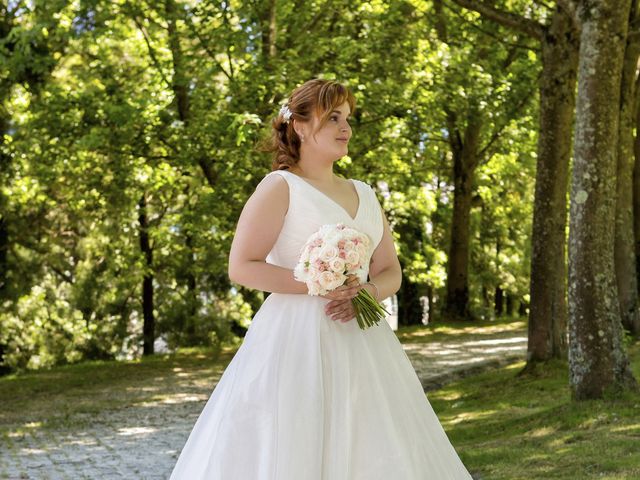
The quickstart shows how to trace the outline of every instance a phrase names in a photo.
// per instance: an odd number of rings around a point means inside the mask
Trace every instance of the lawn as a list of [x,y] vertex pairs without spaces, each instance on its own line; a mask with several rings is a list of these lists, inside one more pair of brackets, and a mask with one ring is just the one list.
[[[568,384],[568,370],[565,364],[556,361],[534,375],[518,376],[524,365],[524,361],[506,367],[462,380],[430,393],[428,397],[461,457],[472,473],[479,473],[482,480],[555,479],[577,480],[590,479],[640,479],[640,394],[627,394],[617,399],[577,402],[571,402]],[[640,379],[640,346],[636,343],[630,350],[634,372]]]

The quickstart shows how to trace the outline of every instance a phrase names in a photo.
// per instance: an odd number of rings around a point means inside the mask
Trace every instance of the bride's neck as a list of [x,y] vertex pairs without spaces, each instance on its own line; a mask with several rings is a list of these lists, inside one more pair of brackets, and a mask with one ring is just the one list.
[[306,162],[302,159],[293,166],[289,168],[291,172],[307,179],[320,183],[332,183],[335,178],[332,167],[333,167],[333,163],[327,165],[320,162]]

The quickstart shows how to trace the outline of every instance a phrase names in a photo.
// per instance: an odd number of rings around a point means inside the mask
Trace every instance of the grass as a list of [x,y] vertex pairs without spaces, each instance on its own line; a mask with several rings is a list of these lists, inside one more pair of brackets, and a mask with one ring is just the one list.
[[201,389],[211,389],[235,353],[235,348],[224,348],[217,357],[213,351],[202,349],[185,349],[171,355],[156,355],[139,360],[122,362],[108,361],[93,361],[58,367],[47,370],[0,377],[0,435],[16,434],[25,428],[55,429],[60,427],[72,428],[85,418],[90,421],[92,414],[110,409],[122,408],[147,402],[166,402],[178,395],[196,394]]
[[[544,479],[582,480],[587,479],[640,479],[640,395],[629,393],[617,399],[577,402],[571,401],[567,366],[560,362],[551,363],[533,375],[518,376],[525,363],[521,362],[501,369],[461,380],[427,395],[456,449],[471,472],[479,474],[480,478],[493,480]],[[636,344],[629,350],[636,378],[640,378],[640,345]]]
[[[520,363],[458,381],[427,395],[456,449],[471,472],[483,480],[554,479],[578,480],[587,479],[640,479],[640,394],[626,394],[622,398],[577,403],[570,400],[567,366],[560,363],[553,363],[529,376],[517,375],[525,364]],[[235,348],[227,347],[217,359],[212,351],[192,349],[131,362],[88,362],[37,372],[0,378],[0,443],[31,429],[43,429],[54,433],[57,428],[81,428],[90,423],[93,415],[104,410],[125,408],[146,403],[176,403],[193,394],[204,400],[234,354]],[[397,333],[402,342],[424,342],[480,336],[508,329],[520,330],[526,327],[523,322],[505,320],[471,324],[439,323],[424,327],[401,328]],[[640,380],[640,344],[636,343],[629,350],[636,376]]]

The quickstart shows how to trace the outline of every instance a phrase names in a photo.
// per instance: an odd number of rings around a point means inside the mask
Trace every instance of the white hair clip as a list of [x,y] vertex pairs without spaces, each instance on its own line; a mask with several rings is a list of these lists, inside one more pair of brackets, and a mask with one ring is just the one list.
[[284,104],[281,108],[279,112],[279,114],[283,116],[284,120],[284,123],[289,123],[289,121],[292,115],[292,113],[287,104]]

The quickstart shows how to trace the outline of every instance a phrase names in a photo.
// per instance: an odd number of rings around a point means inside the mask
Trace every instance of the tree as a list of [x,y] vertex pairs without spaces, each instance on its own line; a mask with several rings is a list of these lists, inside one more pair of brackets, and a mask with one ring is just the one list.
[[[617,148],[616,197],[615,247],[614,246],[616,276],[622,325],[634,335],[640,335],[640,317],[638,293],[638,276],[634,229],[634,216],[640,215],[639,211],[634,206],[633,195],[634,153],[634,132],[636,104],[638,100],[638,77],[636,73],[637,65],[640,54],[640,34],[629,34],[625,43],[621,85],[619,139]],[[629,28],[635,25],[640,18],[637,0],[633,0],[629,20]]]
[[609,389],[637,387],[624,348],[614,264],[614,247],[616,196],[616,156],[619,131],[621,83],[624,52],[631,0],[607,0],[592,2],[584,0],[577,3],[577,13],[581,28],[575,149],[571,191],[569,249],[569,354],[570,382],[575,399],[601,398]]
[[484,1],[454,0],[457,4],[476,11],[491,20],[520,34],[538,41],[540,45],[542,69],[539,86],[539,102],[540,106],[533,224],[531,237],[532,247],[530,286],[530,302],[527,367],[531,368],[535,363],[554,358],[565,358],[567,351],[566,257],[565,252],[566,241],[568,168],[571,149],[571,133],[575,104],[575,89],[579,45],[577,28],[570,11],[560,5],[556,5],[545,23],[499,7]]
[[[455,24],[456,32],[452,35],[442,0],[435,0],[434,5],[434,25],[439,41],[451,50],[451,56],[456,59],[449,68],[444,67],[443,92],[445,101],[441,103],[447,140],[451,154],[454,195],[447,268],[447,291],[443,312],[446,317],[457,319],[471,319],[469,285],[470,228],[472,202],[478,168],[490,160],[501,147],[501,142],[510,125],[526,115],[522,115],[532,98],[532,86],[535,69],[525,68],[531,66],[529,56],[523,53],[531,47],[527,45],[488,41],[484,36],[471,29],[468,33],[464,27]],[[470,64],[470,58],[475,58],[476,62]],[[517,76],[518,82],[510,81]],[[460,39],[466,40],[460,44]]]

